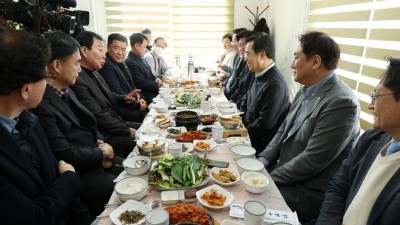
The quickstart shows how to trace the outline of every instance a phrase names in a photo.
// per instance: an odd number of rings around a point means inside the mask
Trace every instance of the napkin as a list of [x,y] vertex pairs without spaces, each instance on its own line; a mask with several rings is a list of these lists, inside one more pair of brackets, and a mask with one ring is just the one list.
[[[298,220],[297,213],[295,212],[289,212],[271,209],[266,208],[268,209],[265,215],[264,221],[268,223],[284,222],[287,223],[294,225],[300,225],[300,223]],[[237,204],[231,204],[230,209],[229,216],[239,218],[244,218],[244,209],[243,205]]]

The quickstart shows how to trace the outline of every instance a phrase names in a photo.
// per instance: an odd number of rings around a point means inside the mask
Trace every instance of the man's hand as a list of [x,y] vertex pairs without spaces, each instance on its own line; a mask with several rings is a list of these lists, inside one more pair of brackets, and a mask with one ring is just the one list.
[[221,72],[219,72],[223,75],[220,77],[221,81],[222,81],[226,80],[229,76],[229,73],[226,72],[221,70]]
[[125,102],[129,103],[132,102],[136,102],[138,103],[140,99],[140,95],[138,94],[142,91],[140,89],[136,89],[134,90],[125,96]]
[[132,128],[130,128],[130,133],[131,131],[130,135],[131,137],[135,137],[136,131],[136,129]]
[[114,154],[113,149],[109,144],[105,143],[100,143],[99,145],[98,143],[98,148],[102,149],[104,156],[105,154],[105,159],[106,159],[110,160],[114,158]]
[[157,83],[158,87],[161,87],[163,83],[164,82],[160,79],[158,78],[154,81]]
[[73,166],[69,164],[62,160],[60,160],[58,164],[58,170],[60,174],[62,174],[67,171],[70,171],[75,172],[75,170]]
[[102,167],[106,169],[111,167],[112,165],[112,161],[105,159],[102,161]]
[[140,111],[145,111],[147,108],[147,104],[145,100],[144,99],[140,99],[139,101],[140,107]]
[[219,64],[218,67],[219,68],[223,69],[225,65],[226,64]]

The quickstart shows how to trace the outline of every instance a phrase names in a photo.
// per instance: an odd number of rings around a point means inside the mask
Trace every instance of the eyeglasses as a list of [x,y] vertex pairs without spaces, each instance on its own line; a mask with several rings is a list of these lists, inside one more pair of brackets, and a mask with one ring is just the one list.
[[50,79],[55,80],[57,76],[54,74],[50,72],[47,72],[47,75],[43,76],[43,79]]
[[371,100],[371,105],[372,103],[373,105],[378,97],[390,95],[394,95],[394,93],[384,94],[377,94],[374,92],[370,94]]

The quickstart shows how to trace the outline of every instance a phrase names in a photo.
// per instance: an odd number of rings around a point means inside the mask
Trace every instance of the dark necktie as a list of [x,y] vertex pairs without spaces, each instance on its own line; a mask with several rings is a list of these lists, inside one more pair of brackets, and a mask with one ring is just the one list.
[[400,151],[400,142],[394,141],[389,145],[389,146],[387,150],[385,156],[386,154],[386,156],[394,153],[398,151]]

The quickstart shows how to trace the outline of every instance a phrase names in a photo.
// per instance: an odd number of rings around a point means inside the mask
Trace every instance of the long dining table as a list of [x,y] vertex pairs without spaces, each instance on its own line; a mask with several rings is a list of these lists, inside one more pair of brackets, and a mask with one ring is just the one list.
[[[240,182],[238,182],[232,186],[222,187],[234,195],[234,201],[230,204],[235,204],[244,205],[245,201],[254,200],[262,202],[267,208],[267,214],[269,210],[277,210],[290,213],[292,212],[285,201],[275,184],[266,170],[264,169],[262,173],[269,178],[269,182],[267,190],[260,194],[254,194],[246,191],[244,185]],[[207,159],[219,160],[229,162],[229,168],[237,168],[236,163],[230,150],[230,146],[224,138],[222,145],[217,146],[207,154]],[[220,224],[223,220],[229,220],[236,221],[243,224],[243,218],[230,217],[230,206],[222,209],[215,209],[204,208],[208,214],[214,217],[216,224]],[[220,102],[227,101],[222,90],[220,94],[215,94],[210,97],[208,101],[210,102],[211,108],[208,113],[212,113],[216,112],[216,105]],[[145,196],[140,202],[145,202],[156,199],[160,199],[161,195],[161,191],[155,188],[149,187]],[[142,123],[141,127],[155,126],[154,117],[157,113],[153,107],[149,107],[150,111]],[[105,225],[109,225],[113,224],[109,217],[107,216],[97,220],[92,224]],[[114,190],[114,192],[109,200],[110,205],[115,203],[119,204],[122,203],[118,198]],[[106,208],[101,215],[108,215],[116,208]],[[199,80],[204,80],[207,75],[201,74],[197,74]],[[161,134],[166,135],[167,133],[166,128],[161,128]],[[208,186],[214,184],[213,180],[212,179],[204,186]],[[187,110],[183,108],[176,108],[178,109],[168,113],[171,113],[182,110]],[[160,97],[156,97],[156,101],[162,101]],[[200,109],[192,109],[195,111],[202,113]],[[148,173],[141,176],[147,179]],[[194,204],[200,206],[200,204],[197,200]],[[160,203],[159,207],[165,207]],[[137,147],[133,150],[137,152]],[[263,224],[271,224],[266,222]],[[195,155],[196,150],[193,150]]]

